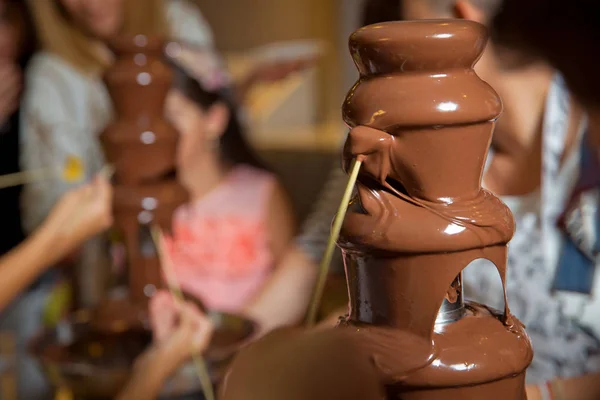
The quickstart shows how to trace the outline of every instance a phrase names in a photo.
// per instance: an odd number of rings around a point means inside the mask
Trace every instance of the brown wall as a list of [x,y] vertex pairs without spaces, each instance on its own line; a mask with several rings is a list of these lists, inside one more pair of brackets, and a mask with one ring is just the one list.
[[320,64],[319,73],[319,92],[316,100],[319,104],[319,119],[328,120],[339,118],[340,97],[342,77],[340,55],[339,43],[339,29],[337,1],[329,0],[195,0],[212,27],[218,48],[224,51],[239,51],[279,40],[312,39],[319,39],[328,44],[327,53]]

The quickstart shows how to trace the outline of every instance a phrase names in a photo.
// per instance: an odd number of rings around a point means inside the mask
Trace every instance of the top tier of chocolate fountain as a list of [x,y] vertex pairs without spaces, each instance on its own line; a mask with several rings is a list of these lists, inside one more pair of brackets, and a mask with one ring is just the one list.
[[[345,226],[342,244],[352,247],[363,245],[377,249],[415,253],[454,251],[505,243],[511,239],[514,228],[513,219],[506,207],[487,191],[481,189],[481,178],[495,120],[501,112],[501,102],[495,91],[475,74],[472,68],[485,48],[486,34],[481,25],[465,21],[448,23],[414,22],[381,24],[375,29],[367,27],[357,31],[350,39],[350,49],[361,76],[348,95],[343,108],[344,121],[352,128],[345,150],[346,161],[360,156],[364,162],[358,185],[363,188],[360,199],[369,216],[351,214]],[[408,211],[402,215],[402,222],[392,223],[386,215],[391,206]],[[373,197],[367,188],[381,191],[383,197]],[[366,225],[349,223],[356,218],[363,219]],[[425,35],[424,28],[432,31]]]
[[172,71],[163,61],[163,40],[140,36],[118,38],[110,44],[116,56],[116,63],[106,72],[105,81],[114,104],[116,119],[102,135],[107,161],[116,167],[116,177],[114,208],[116,228],[123,234],[127,251],[130,298],[136,303],[145,304],[148,296],[161,284],[160,265],[150,235],[150,226],[156,225],[167,231],[171,229],[171,218],[175,209],[187,200],[187,193],[178,183],[175,176],[178,133],[164,118],[164,105],[167,93],[171,85]]
[[[482,175],[495,121],[503,107],[495,91],[475,74],[473,67],[485,48],[487,37],[484,27],[473,22],[444,20],[385,23],[360,29],[350,37],[350,49],[361,77],[348,95],[343,106],[344,120],[351,129],[344,151],[346,167],[354,158],[363,161],[357,184],[358,194],[352,201],[344,222],[339,242],[343,250],[350,297],[350,312],[344,326],[358,327],[366,342],[389,351],[378,351],[373,357],[388,383],[401,383],[391,398],[418,399],[440,398],[443,388],[469,386],[477,396],[487,393],[477,386],[497,381],[502,383],[508,399],[520,399],[523,394],[523,372],[531,360],[531,350],[528,338],[519,322],[511,318],[508,308],[497,314],[473,303],[463,307],[461,277],[462,270],[474,259],[487,258],[495,264],[503,281],[506,273],[506,245],[513,235],[514,221],[508,208],[491,193],[481,188]],[[400,354],[391,350],[406,334],[434,344],[432,350]],[[407,367],[408,359],[430,365],[415,370]],[[439,313],[458,311],[451,319],[439,320]],[[462,398],[467,392],[453,391],[449,398]],[[467,370],[453,367],[454,363],[471,366]]]

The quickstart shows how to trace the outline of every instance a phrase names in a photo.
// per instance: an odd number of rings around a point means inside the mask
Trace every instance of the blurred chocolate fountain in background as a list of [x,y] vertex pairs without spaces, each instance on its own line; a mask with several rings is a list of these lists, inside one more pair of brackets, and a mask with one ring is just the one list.
[[162,284],[159,258],[150,233],[151,226],[155,225],[168,233],[171,228],[171,218],[175,209],[186,202],[187,194],[176,178],[176,157],[178,133],[164,118],[164,105],[167,93],[171,87],[172,71],[163,61],[164,43],[159,39],[139,35],[132,38],[119,38],[111,44],[118,59],[105,75],[105,81],[114,104],[116,119],[106,129],[101,137],[104,146],[107,162],[115,166],[115,197],[114,204],[116,237],[122,239],[125,246],[128,296],[116,300],[109,298],[101,303],[96,322],[101,330],[120,330],[125,326],[130,327],[143,320],[148,300]]
[[176,179],[175,163],[178,134],[164,118],[164,103],[171,84],[172,72],[163,59],[164,42],[160,38],[139,36],[118,38],[110,44],[117,58],[105,75],[105,82],[112,98],[115,112],[115,119],[101,135],[108,164],[115,166],[114,230],[115,246],[124,245],[125,257],[116,257],[114,261],[124,263],[127,287],[107,292],[96,309],[75,312],[69,321],[61,323],[55,330],[46,333],[34,343],[34,352],[39,355],[53,385],[68,389],[75,398],[94,399],[113,399],[129,377],[134,360],[151,341],[151,334],[146,328],[148,300],[162,284],[160,261],[149,230],[155,225],[166,231],[170,231],[172,214],[176,208],[187,200],[187,195]]
[[[75,312],[68,321],[46,332],[33,342],[33,351],[40,359],[53,385],[64,390],[77,399],[113,400],[129,378],[135,360],[151,342],[152,336],[148,326],[148,302],[156,290],[164,286],[159,256],[150,229],[157,227],[170,234],[173,211],[188,200],[187,193],[177,180],[176,163],[178,133],[164,118],[164,106],[167,94],[171,87],[172,71],[164,59],[165,43],[160,38],[138,35],[131,37],[119,37],[110,44],[117,58],[105,75],[105,82],[114,104],[115,118],[101,136],[108,164],[115,166],[113,249],[115,268],[113,272],[126,276],[123,280],[116,279],[96,308]],[[234,354],[258,330],[254,323],[239,316],[209,310],[208,314],[215,326],[210,346],[204,354],[213,382],[218,383]],[[163,388],[161,395],[166,398],[200,393],[200,385],[194,365],[190,362],[177,370]]]

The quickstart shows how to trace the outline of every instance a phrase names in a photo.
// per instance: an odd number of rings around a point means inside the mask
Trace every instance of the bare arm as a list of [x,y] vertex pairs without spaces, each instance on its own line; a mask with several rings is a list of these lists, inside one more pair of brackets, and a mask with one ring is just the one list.
[[301,234],[296,241],[295,245],[289,246],[286,250],[277,269],[261,293],[247,309],[247,315],[262,324],[263,333],[280,326],[293,325],[302,321],[310,301],[318,270],[316,263],[322,258],[329,235],[330,225],[342,197],[347,181],[347,177],[338,165],[332,170],[328,180],[311,215],[305,223]]
[[292,209],[286,193],[278,184],[273,191],[269,206],[268,226],[272,253],[274,254],[277,267],[266,285],[246,310],[246,314],[257,322],[265,332],[279,326],[294,324],[301,320],[308,300],[303,301],[303,297],[310,296],[312,278],[308,280],[310,285],[306,286],[306,272],[313,269],[312,264],[301,252],[291,246],[291,242],[295,231],[295,222]]
[[44,271],[47,266],[53,264],[51,258],[56,254],[55,249],[56,241],[50,229],[44,225],[21,244],[0,259],[0,275],[2,278],[0,281],[0,309],[4,309],[17,294],[24,289],[38,276]]
[[71,191],[62,197],[42,225],[27,240],[0,259],[0,310],[4,308],[13,298],[47,268],[64,257],[88,238],[109,227],[112,221],[111,212],[111,203],[112,191],[110,185],[106,179],[99,177],[93,183]]
[[284,189],[277,183],[273,189],[269,203],[267,224],[270,241],[270,249],[275,258],[276,262],[280,261],[291,243],[296,231],[296,223],[293,209],[288,196]]
[[168,354],[159,349],[151,348],[138,359],[134,367],[132,375],[127,384],[117,398],[117,400],[137,399],[146,399],[148,400],[157,398],[163,385],[171,373],[177,369],[178,365],[169,365],[164,361],[169,359]]
[[265,333],[280,326],[294,325],[302,321],[310,299],[317,272],[317,268],[302,250],[295,246],[290,246],[278,267],[260,294],[246,310],[248,316],[258,322],[264,334]]

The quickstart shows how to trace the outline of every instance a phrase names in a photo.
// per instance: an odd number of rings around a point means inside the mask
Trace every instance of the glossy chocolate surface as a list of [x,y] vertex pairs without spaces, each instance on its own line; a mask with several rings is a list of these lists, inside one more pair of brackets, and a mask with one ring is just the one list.
[[[481,179],[495,121],[502,111],[501,101],[493,89],[476,75],[472,68],[483,52],[487,38],[484,27],[474,22],[445,20],[386,23],[360,29],[350,38],[350,48],[361,77],[346,98],[343,109],[344,119],[351,129],[344,151],[345,166],[355,159],[363,161],[356,195],[345,218],[339,243],[343,250],[350,297],[349,314],[340,329],[391,329],[432,344],[428,352],[424,346],[397,347],[402,353],[390,351],[398,341],[377,335],[378,348],[373,348],[370,353],[390,399],[525,399],[524,372],[532,358],[531,345],[522,325],[511,315],[507,304],[503,312],[490,311],[484,306],[467,302],[463,317],[452,323],[435,323],[443,301],[457,301],[461,293],[459,277],[466,265],[483,257],[494,263],[504,284],[506,272],[507,244],[514,233],[514,221],[508,208],[491,193],[481,188]],[[424,361],[415,369],[415,360]]]
[[164,118],[164,102],[172,81],[172,71],[163,61],[163,43],[160,39],[138,35],[115,38],[111,43],[111,48],[115,54],[116,60],[106,73],[104,79],[112,100],[116,118],[105,130],[101,136],[107,160],[116,167],[116,175],[121,183],[136,184],[148,180],[152,181],[173,170],[175,162],[178,133]]
[[[343,116],[351,130],[344,150],[344,164],[347,169],[355,158],[362,161],[355,194],[345,218],[339,243],[343,251],[350,299],[349,312],[336,330],[317,333],[284,331],[273,333],[243,351],[233,365],[224,386],[224,399],[312,398],[317,399],[346,398],[404,400],[456,399],[525,400],[525,371],[533,356],[530,342],[522,324],[511,315],[507,304],[502,313],[475,303],[465,302],[456,318],[440,322],[437,317],[443,302],[462,302],[461,272],[473,260],[484,258],[493,262],[504,285],[506,273],[507,244],[514,233],[514,221],[508,208],[491,193],[481,188],[481,178],[495,120],[503,109],[497,93],[477,76],[472,68],[483,52],[487,39],[484,27],[474,22],[447,20],[387,23],[361,28],[350,37],[350,49],[361,76],[344,101]],[[333,338],[341,345],[329,348],[321,347]],[[381,390],[372,385],[375,378]]]
[[172,70],[163,60],[163,41],[159,38],[138,35],[119,37],[111,41],[110,46],[116,56],[115,64],[105,73],[105,82],[113,102],[116,119],[106,128],[101,137],[108,162],[116,168],[114,198],[115,228],[123,239],[126,248],[129,292],[129,301],[144,310],[148,299],[162,284],[160,265],[150,232],[151,226],[157,226],[168,233],[171,228],[171,218],[175,209],[187,201],[187,193],[178,182],[175,174],[178,133],[164,117],[164,106],[167,94],[171,86]]

